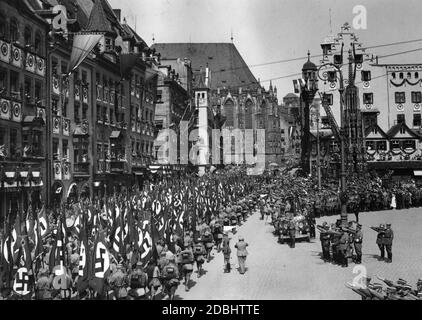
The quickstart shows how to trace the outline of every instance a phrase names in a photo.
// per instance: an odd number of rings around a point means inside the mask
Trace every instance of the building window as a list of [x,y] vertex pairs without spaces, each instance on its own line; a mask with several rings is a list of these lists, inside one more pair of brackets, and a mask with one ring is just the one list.
[[6,136],[6,129],[2,127],[0,127],[0,146],[3,146],[5,148],[4,152],[7,157],[8,151],[7,153]]
[[43,42],[42,38],[41,33],[40,31],[37,31],[35,35],[35,40],[34,47],[36,54],[40,55],[41,57],[43,54]]
[[30,78],[25,78],[24,89],[25,98],[28,100],[31,99],[32,95],[32,82]]
[[396,73],[394,71],[392,74],[392,78],[395,79],[396,79]]
[[76,124],[80,123],[80,115],[79,117],[80,110],[79,112],[80,108],[79,104],[75,104],[74,107],[74,120]]
[[404,78],[404,76],[402,72],[400,73],[399,74],[399,78],[402,79]]
[[415,79],[418,79],[419,77],[418,71],[417,73],[416,71],[414,77],[415,75]]
[[7,25],[5,17],[1,12],[0,14],[0,39],[5,40],[6,40],[7,36]]
[[62,115],[63,117],[67,117],[67,108],[68,102],[65,100],[64,99],[62,106]]
[[19,31],[17,20],[13,18],[10,23],[10,38],[11,42],[15,42],[19,41]]
[[400,104],[406,103],[405,102],[405,92],[395,92],[395,103]]
[[398,114],[397,117],[397,124],[405,123],[405,115],[403,114]]
[[390,143],[390,149],[399,149],[400,147],[400,141],[396,140],[392,140]]
[[88,118],[87,119],[88,106],[84,105],[83,104],[82,111],[82,118],[83,120],[87,120]]
[[412,91],[411,94],[412,103],[421,103],[422,101],[422,92],[418,91]]
[[386,151],[387,147],[387,142],[385,141],[379,141],[375,144],[377,145],[377,150]]
[[20,93],[19,82],[19,73],[18,73],[14,71],[10,71],[10,92],[13,96],[18,97],[19,97]]
[[35,80],[34,98],[36,99],[36,102],[41,101],[43,97],[42,96],[42,82]]
[[363,96],[363,103],[366,104],[373,104],[373,93],[364,93]]
[[26,26],[24,32],[24,45],[27,46],[32,46],[32,35],[31,28],[28,26]]
[[53,115],[57,116],[59,115],[58,104],[58,100],[53,98],[52,101],[52,111]]
[[7,92],[7,70],[2,68],[0,68],[0,94],[6,94]]
[[411,79],[411,73],[409,71],[407,74],[407,78],[410,79]]
[[65,140],[65,138],[62,142],[62,155],[63,159],[69,160],[70,159],[69,152],[68,140]]
[[416,145],[415,140],[405,140],[403,143],[403,148],[406,149],[406,148],[415,149],[416,147]]
[[156,102],[162,102],[162,90],[157,90],[156,98]]
[[413,117],[413,127],[420,127],[421,125],[421,114],[414,114]]

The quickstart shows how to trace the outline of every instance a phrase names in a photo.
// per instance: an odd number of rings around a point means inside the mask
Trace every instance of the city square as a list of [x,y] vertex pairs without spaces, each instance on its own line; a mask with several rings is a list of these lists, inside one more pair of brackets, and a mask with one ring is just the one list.
[[[422,67],[418,29],[403,21],[422,9],[422,4],[389,0],[365,0],[343,4],[334,1],[222,0],[151,0],[0,0],[0,300],[146,300],[177,301],[204,300],[422,300],[422,213]],[[185,310],[167,308],[167,316]]]

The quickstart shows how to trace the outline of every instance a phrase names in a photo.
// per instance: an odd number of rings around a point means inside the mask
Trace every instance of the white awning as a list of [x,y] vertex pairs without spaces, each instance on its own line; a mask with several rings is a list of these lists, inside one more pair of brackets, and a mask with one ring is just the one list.
[[414,170],[414,176],[422,176],[422,170]]

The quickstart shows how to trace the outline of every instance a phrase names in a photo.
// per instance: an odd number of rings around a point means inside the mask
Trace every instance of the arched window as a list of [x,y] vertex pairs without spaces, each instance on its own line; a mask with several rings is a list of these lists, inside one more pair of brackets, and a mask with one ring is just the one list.
[[419,77],[419,76],[418,72],[415,72],[415,79],[418,79]]
[[253,104],[251,100],[247,100],[245,104],[245,129],[252,129],[253,108]]
[[5,40],[7,37],[7,22],[5,16],[0,11],[0,39],[1,39]]
[[407,78],[410,79],[411,77],[411,73],[409,71],[407,74]]
[[17,20],[14,18],[13,17],[10,23],[10,40],[11,42],[15,42],[19,41],[19,28]]
[[399,74],[399,78],[402,79],[403,79],[403,73],[401,71]]
[[30,27],[29,26],[25,26],[24,33],[24,45],[27,46],[31,46],[32,44],[32,32]]
[[43,55],[43,43],[41,33],[39,30],[37,30],[35,36],[35,44],[34,42],[35,49],[34,47],[36,54],[37,54],[41,56]]
[[396,73],[394,71],[392,74],[392,78],[395,79],[396,77]]
[[234,104],[232,100],[228,100],[224,105],[224,114],[226,118],[226,126],[234,126]]

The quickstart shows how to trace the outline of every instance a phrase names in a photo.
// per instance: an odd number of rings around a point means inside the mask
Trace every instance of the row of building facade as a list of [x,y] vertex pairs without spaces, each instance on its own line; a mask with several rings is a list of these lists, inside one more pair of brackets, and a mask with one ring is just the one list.
[[[292,123],[286,110],[278,103],[276,87],[266,90],[254,77],[233,43],[155,44],[150,47],[121,17],[120,9],[112,9],[106,0],[84,1],[60,1],[60,9],[67,24],[65,33],[54,28],[54,19],[58,13],[56,1],[20,0],[1,0],[0,8],[0,216],[4,217],[8,212],[25,211],[29,203],[40,208],[42,204],[55,205],[67,200],[77,201],[81,197],[101,197],[124,191],[141,184],[160,163],[159,150],[156,140],[159,131],[166,128],[180,132],[181,121],[187,121],[190,129],[205,129],[207,156],[211,155],[212,129],[265,129],[265,163],[281,163],[288,148],[289,127]],[[102,35],[101,40],[92,50],[83,43],[74,41],[79,34]],[[209,158],[203,162],[208,169],[213,165],[224,164],[224,158],[218,160]],[[176,164],[185,164],[183,151],[178,144]],[[237,164],[245,164],[245,154],[238,154],[232,161]],[[76,65],[73,53],[76,48],[82,57]],[[190,141],[190,147],[199,141]]]

